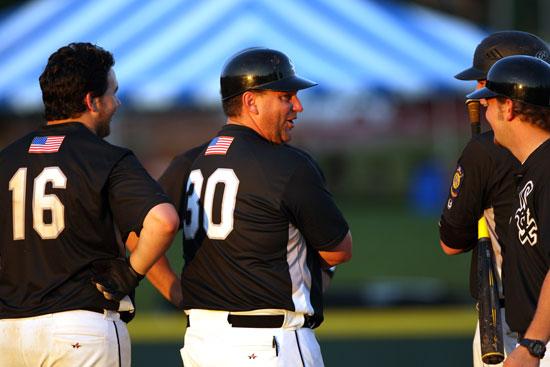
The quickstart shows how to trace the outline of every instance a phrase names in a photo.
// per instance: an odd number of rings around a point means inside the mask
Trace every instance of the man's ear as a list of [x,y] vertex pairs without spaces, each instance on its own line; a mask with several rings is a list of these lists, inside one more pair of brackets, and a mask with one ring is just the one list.
[[247,92],[244,92],[241,98],[243,108],[247,111],[254,114],[258,114],[258,108],[256,104],[256,94],[250,91],[245,91]]
[[506,99],[504,113],[505,111],[505,117],[507,121],[509,121],[513,120],[515,116],[514,111],[514,102],[510,99]]
[[97,112],[97,106],[96,99],[91,92],[88,92],[85,97],[84,99],[84,103],[86,104],[88,110],[89,110],[92,112]]

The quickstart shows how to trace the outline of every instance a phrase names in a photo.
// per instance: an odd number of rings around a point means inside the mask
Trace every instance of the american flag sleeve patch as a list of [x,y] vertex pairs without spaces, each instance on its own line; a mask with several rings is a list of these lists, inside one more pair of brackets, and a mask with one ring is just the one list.
[[62,143],[65,136],[49,136],[45,137],[34,137],[29,148],[28,153],[54,153],[58,151]]
[[220,136],[215,138],[210,142],[210,143],[205,152],[205,155],[209,155],[216,154],[225,155],[227,152],[231,144],[234,139],[233,137]]

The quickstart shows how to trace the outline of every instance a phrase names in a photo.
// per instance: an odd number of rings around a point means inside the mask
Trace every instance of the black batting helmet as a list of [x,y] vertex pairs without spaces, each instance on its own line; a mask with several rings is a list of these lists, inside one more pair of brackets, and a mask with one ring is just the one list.
[[536,57],[550,62],[550,49],[544,41],[535,35],[526,32],[518,31],[501,31],[493,33],[484,39],[476,48],[473,59],[473,66],[455,75],[455,79],[466,80],[479,80],[486,79],[488,71],[494,63],[503,58],[514,55],[527,55]]
[[289,91],[305,89],[318,84],[313,81],[297,76],[292,61],[284,53],[272,49],[255,47],[243,50],[234,55],[227,61],[223,67],[220,78],[221,94],[223,101],[249,90],[260,90]]
[[486,86],[474,92],[467,95],[467,98],[477,99],[490,98],[501,96],[527,104],[543,107],[550,108],[550,65],[546,62],[536,57],[521,55],[517,55],[504,58],[498,61],[492,66],[487,75]]

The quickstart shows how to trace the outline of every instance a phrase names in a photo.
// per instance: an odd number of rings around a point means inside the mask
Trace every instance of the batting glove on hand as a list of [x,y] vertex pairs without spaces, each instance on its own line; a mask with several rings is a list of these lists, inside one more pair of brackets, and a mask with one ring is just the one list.
[[96,260],[91,264],[92,276],[92,281],[96,286],[99,291],[103,293],[106,299],[118,301],[122,300],[125,296],[130,294],[138,285],[140,280],[145,276],[136,272],[131,266],[128,259],[116,259],[102,259]]

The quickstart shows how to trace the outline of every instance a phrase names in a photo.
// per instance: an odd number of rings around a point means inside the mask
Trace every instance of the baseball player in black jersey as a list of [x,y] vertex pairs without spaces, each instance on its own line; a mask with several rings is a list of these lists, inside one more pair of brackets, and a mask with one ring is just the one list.
[[[494,135],[493,131],[487,131],[473,138],[467,145],[458,161],[447,200],[440,222],[441,245],[446,254],[452,255],[472,250],[472,260],[470,276],[470,290],[473,297],[478,300],[477,289],[477,229],[479,217],[484,216],[487,222],[495,259],[496,277],[500,293],[501,307],[501,314],[504,320],[504,298],[502,286],[502,255],[506,249],[508,241],[508,224],[515,199],[515,184],[512,173],[521,163],[504,147],[494,145],[493,141]],[[513,31],[501,31],[489,35],[476,48],[473,60],[473,66],[456,75],[457,80],[478,80],[477,91],[485,86],[487,73],[492,65],[503,57],[522,54],[546,58],[550,57],[550,50],[545,42],[538,37],[527,32]],[[503,319],[503,331],[505,354],[510,353],[516,346],[516,334],[512,332]],[[474,367],[485,366],[481,358],[480,338],[478,322],[473,343],[473,355]]]
[[[130,338],[118,311],[133,311],[133,304],[128,296],[154,262],[165,252],[177,230],[178,224],[177,214],[161,187],[151,178],[130,150],[112,145],[101,139],[109,134],[109,124],[120,103],[115,94],[118,87],[112,54],[90,43],[71,43],[52,54],[40,79],[45,109],[46,125],[20,138],[0,152],[0,202],[5,204],[0,216],[2,225],[0,245],[0,366],[88,366],[101,367],[130,366]],[[140,234],[140,240],[129,259],[125,260],[122,242],[131,230]]]
[[518,333],[519,346],[505,359],[504,366],[550,366],[550,357],[544,358],[546,346],[550,337],[550,280],[549,276],[550,258],[550,211],[548,205],[550,198],[550,172],[547,167],[550,161],[550,65],[541,59],[529,56],[510,56],[495,63],[488,73],[486,86],[467,96],[481,100],[482,105],[487,107],[486,116],[494,131],[494,142],[509,149],[522,165],[514,174],[517,190],[513,210],[511,214],[509,240],[504,258],[503,277],[506,300],[506,319],[512,330]]
[[319,166],[309,154],[288,144],[297,114],[303,110],[296,91],[314,86],[314,82],[297,76],[290,59],[282,52],[264,48],[250,48],[236,54],[226,62],[221,75],[221,91],[224,111],[228,118],[227,123],[213,139],[175,158],[159,181],[174,203],[182,219],[185,263],[181,278],[184,308],[189,321],[181,354],[185,366],[323,366],[322,356],[313,331],[323,320],[323,305],[321,270],[349,260],[351,256],[352,241],[347,223],[326,186]]

